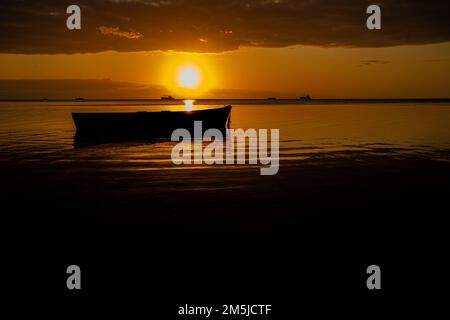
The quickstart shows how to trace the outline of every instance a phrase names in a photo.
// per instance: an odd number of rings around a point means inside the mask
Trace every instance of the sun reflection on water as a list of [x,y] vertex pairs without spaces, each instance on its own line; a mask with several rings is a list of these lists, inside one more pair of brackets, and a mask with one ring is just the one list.
[[192,111],[195,100],[184,100],[185,106],[185,111]]

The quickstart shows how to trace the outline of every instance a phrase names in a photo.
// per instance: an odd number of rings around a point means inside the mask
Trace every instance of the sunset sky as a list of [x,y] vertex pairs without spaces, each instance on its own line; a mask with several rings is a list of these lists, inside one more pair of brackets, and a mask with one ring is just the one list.
[[[275,0],[231,1],[134,0],[51,1],[47,0],[36,2],[2,0],[0,7],[0,99],[27,98],[71,98],[81,96],[87,98],[158,98],[165,94],[186,98],[263,98],[270,96],[293,98],[306,94],[319,98],[389,98],[450,97],[450,23],[447,16],[450,8],[449,1],[377,1],[382,9],[382,30],[371,31],[366,28],[366,8],[372,1]],[[66,28],[66,7],[74,3],[81,7],[82,30],[71,31]],[[179,77],[185,68],[197,70],[199,78],[194,88],[182,88]]]

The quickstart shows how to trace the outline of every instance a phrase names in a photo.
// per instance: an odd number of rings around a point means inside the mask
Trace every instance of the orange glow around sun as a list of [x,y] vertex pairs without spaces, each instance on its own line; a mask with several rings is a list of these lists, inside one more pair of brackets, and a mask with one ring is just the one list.
[[179,87],[189,89],[197,89],[200,87],[202,80],[202,75],[200,69],[195,65],[190,64],[192,65],[184,65],[180,67],[177,71],[177,83]]
[[209,90],[216,88],[220,85],[219,81],[220,75],[214,63],[212,63],[212,57],[203,55],[181,54],[174,53],[163,57],[165,63],[161,64],[159,79],[163,85],[167,88],[167,92],[173,96],[180,99],[196,99],[208,96]]

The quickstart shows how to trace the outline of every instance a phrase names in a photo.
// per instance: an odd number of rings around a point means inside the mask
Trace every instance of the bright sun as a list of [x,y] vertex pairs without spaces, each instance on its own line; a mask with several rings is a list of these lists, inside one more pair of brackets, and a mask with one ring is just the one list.
[[191,89],[195,89],[199,87],[201,83],[202,79],[201,73],[198,67],[194,65],[185,65],[181,67],[180,67],[177,72],[177,81],[179,86],[183,88]]

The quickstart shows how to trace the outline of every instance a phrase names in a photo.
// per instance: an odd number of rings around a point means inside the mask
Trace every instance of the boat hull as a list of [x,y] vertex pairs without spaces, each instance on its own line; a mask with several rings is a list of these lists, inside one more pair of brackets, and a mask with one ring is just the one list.
[[188,111],[172,112],[168,111],[154,112],[114,113],[73,113],[72,116],[76,127],[75,144],[93,142],[135,140],[146,140],[160,138],[170,138],[174,130],[181,128],[186,129],[193,134],[195,121],[202,121],[202,127],[203,131],[214,128],[224,132],[229,125],[231,110],[231,106],[227,106],[222,108]]

